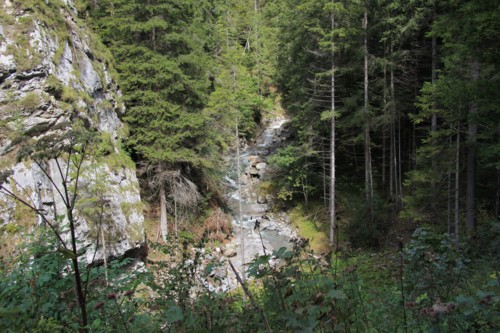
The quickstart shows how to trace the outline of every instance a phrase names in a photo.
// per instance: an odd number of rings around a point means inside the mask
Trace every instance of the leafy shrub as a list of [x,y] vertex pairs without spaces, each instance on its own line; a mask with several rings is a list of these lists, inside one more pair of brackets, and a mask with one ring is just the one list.
[[[268,318],[271,329],[280,329],[291,332],[332,331],[343,328],[352,312],[348,311],[344,313],[343,309],[351,309],[344,305],[349,302],[345,293],[341,287],[336,281],[333,270],[323,262],[319,261],[309,252],[300,246],[296,246],[293,250],[281,248],[268,255],[262,256],[253,260],[248,269],[249,276],[257,278],[257,284],[263,288],[258,291],[262,301],[263,311]],[[255,331],[262,327],[255,324],[249,328]]]
[[78,317],[74,302],[72,276],[64,273],[66,261],[63,255],[52,247],[44,244],[55,244],[55,237],[48,233],[42,232],[38,237],[38,241],[27,245],[27,250],[22,253],[15,268],[11,271],[0,275],[0,317],[0,331],[5,332],[34,331],[47,332],[49,328],[54,332],[63,332],[62,327],[76,330],[78,326]]
[[435,232],[430,227],[423,227],[416,230],[405,251],[406,259],[405,288],[410,300],[405,304],[411,311],[414,317],[413,326],[425,331],[482,332],[493,332],[499,328],[498,309],[500,302],[498,274],[490,261],[497,255],[492,252],[492,246],[498,243],[498,234],[491,232],[480,241],[482,250],[475,254],[481,253],[485,258],[473,258],[475,251],[470,251],[476,247],[474,239],[460,243],[452,240],[449,235]]
[[416,230],[413,235],[413,238],[405,249],[406,261],[406,269],[405,267],[407,285],[406,289],[414,299],[420,297],[426,293],[428,302],[433,302],[438,299],[445,300],[454,292],[460,282],[466,277],[467,269],[466,265],[470,260],[466,258],[463,249],[463,244],[458,244],[451,240],[448,234],[440,234],[427,227],[423,227]]
[[[50,231],[40,228],[37,234],[30,235],[31,242],[24,245],[25,249],[14,268],[10,271],[0,272],[0,332],[76,332],[79,328],[79,315],[74,292],[73,274],[68,271],[69,261],[63,250],[57,249],[55,236]],[[134,296],[140,285],[149,279],[148,274],[128,270],[125,275],[124,267],[129,264],[131,259],[113,261],[108,268],[82,265],[81,270],[87,292],[86,297],[90,328],[92,332],[114,332],[121,331],[138,332],[145,331],[150,323],[138,309],[148,301]],[[106,274],[112,283],[107,284]]]

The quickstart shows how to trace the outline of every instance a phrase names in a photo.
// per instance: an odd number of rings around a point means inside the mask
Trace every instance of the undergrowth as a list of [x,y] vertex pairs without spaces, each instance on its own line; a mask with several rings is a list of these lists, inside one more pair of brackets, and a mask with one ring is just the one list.
[[[499,326],[498,312],[500,303],[497,245],[500,239],[500,223],[492,222],[479,233],[478,238],[458,243],[428,227],[417,229],[410,242],[401,248],[375,252],[357,251],[329,252],[323,258],[313,254],[304,241],[290,250],[283,248],[253,260],[246,269],[250,278],[245,298],[241,289],[223,293],[214,292],[207,283],[216,284],[218,277],[212,273],[222,265],[218,257],[201,250],[206,244],[194,242],[193,238],[181,236],[178,242],[172,239],[167,245],[152,245],[150,249],[164,254],[167,259],[153,263],[145,270],[124,270],[129,260],[113,261],[107,266],[82,267],[85,271],[90,324],[86,329],[90,332],[452,332],[498,332]],[[55,246],[55,238],[39,230],[20,257],[13,269],[0,271],[0,330],[7,332],[29,331],[38,332],[54,332],[79,330],[68,260]]]

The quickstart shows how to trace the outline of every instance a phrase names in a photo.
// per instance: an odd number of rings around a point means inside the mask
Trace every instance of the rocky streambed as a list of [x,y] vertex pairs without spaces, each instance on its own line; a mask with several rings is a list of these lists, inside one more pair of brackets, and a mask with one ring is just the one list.
[[[289,241],[296,236],[289,223],[287,214],[271,212],[271,198],[259,191],[261,182],[265,180],[268,175],[268,169],[267,158],[274,150],[282,145],[289,135],[288,128],[289,120],[282,116],[269,120],[263,130],[253,144],[244,146],[240,155],[240,176],[238,177],[237,157],[232,158],[230,170],[225,179],[228,201],[233,217],[232,222],[234,230],[233,236],[223,250],[226,262],[216,274],[220,278],[224,277],[219,289],[232,289],[238,287],[235,275],[228,267],[227,260],[231,260],[241,277],[246,270],[248,263],[258,256],[268,254],[282,247],[290,248],[293,244]],[[238,179],[241,184],[238,188]]]
[[[236,277],[229,264],[230,259],[241,278],[248,268],[248,264],[257,257],[263,255],[272,255],[273,251],[278,250],[283,247],[290,248],[294,247],[293,239],[297,239],[296,233],[291,227],[287,213],[283,212],[274,212],[272,208],[272,198],[268,195],[259,191],[261,183],[272,176],[266,159],[279,147],[283,145],[289,134],[288,127],[290,121],[282,116],[268,121],[260,134],[253,143],[244,145],[241,150],[240,159],[240,174],[238,178],[237,157],[233,156],[227,159],[229,165],[228,172],[224,179],[225,193],[231,211],[233,231],[228,242],[217,247],[201,248],[191,248],[188,255],[180,261],[175,260],[168,262],[167,268],[157,273],[159,280],[167,281],[174,278],[170,273],[181,269],[192,274],[196,281],[196,285],[191,291],[191,297],[196,298],[199,291],[203,289],[207,289],[212,292],[225,292],[239,287]],[[142,269],[141,263],[134,263],[132,270]],[[271,257],[270,261],[277,263],[275,259]]]

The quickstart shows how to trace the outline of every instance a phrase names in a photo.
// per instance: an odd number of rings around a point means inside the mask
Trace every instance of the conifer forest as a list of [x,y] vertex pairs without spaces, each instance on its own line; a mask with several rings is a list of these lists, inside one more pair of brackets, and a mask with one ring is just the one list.
[[490,0],[0,0],[0,332],[269,332],[500,332],[500,1]]

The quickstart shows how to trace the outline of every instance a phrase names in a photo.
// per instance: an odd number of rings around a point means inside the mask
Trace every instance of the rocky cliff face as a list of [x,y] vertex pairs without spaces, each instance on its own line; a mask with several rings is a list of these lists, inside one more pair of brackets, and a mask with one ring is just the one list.
[[[107,256],[121,256],[127,251],[139,248],[144,243],[143,218],[138,183],[132,161],[120,148],[120,138],[126,131],[119,118],[124,109],[120,99],[120,94],[111,69],[110,57],[105,49],[77,17],[71,0],[5,0],[1,3],[0,18],[0,170],[10,169],[14,172],[9,186],[51,216],[57,216],[66,210],[55,186],[61,186],[56,160],[45,161],[43,166],[50,178],[30,160],[17,164],[15,157],[18,150],[28,142],[49,136],[61,136],[78,123],[95,130],[100,139],[99,147],[90,147],[92,153],[83,166],[77,213],[78,222],[77,229],[78,235],[87,251],[87,260],[103,258],[103,247],[95,245],[104,238]],[[8,255],[16,243],[40,224],[35,214],[0,193],[0,256]],[[55,179],[54,185],[49,178]]]

